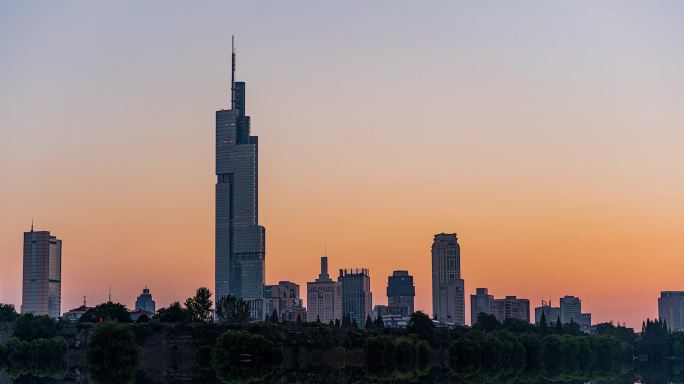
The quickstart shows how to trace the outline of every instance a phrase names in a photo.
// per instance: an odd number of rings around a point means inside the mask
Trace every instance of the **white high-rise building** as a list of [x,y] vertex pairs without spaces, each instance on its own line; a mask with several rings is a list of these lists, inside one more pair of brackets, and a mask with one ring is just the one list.
[[60,315],[61,299],[61,271],[62,241],[51,235],[49,231],[34,231],[32,224],[31,231],[24,233],[23,266],[23,280],[21,313],[31,313],[37,315],[46,315],[57,319]]
[[321,258],[321,271],[318,278],[313,282],[307,282],[307,320],[314,323],[318,319],[323,323],[327,323],[341,318],[341,299],[340,284],[329,277],[328,270],[328,258],[325,256]]

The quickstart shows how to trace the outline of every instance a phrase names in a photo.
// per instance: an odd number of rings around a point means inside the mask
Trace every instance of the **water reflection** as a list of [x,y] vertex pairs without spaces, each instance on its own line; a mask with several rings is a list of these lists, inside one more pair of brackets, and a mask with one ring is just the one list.
[[[230,379],[230,383],[253,383],[274,384],[297,383],[311,384],[326,383],[344,384],[361,383],[414,383],[493,384],[646,384],[684,384],[684,377],[679,370],[667,367],[659,368],[642,369],[612,378],[572,380],[547,380],[542,377],[533,378],[491,377],[482,376],[463,378],[438,367],[434,367],[428,371],[417,369],[397,369],[381,372],[369,370],[363,367],[347,367],[343,368],[317,367],[304,370],[271,370],[247,377]],[[212,369],[203,369],[198,366],[191,372],[169,372],[165,374],[150,374],[139,369],[129,383],[137,384],[182,383],[223,384]],[[70,368],[63,379],[41,378],[28,375],[12,378],[4,373],[0,373],[0,384],[95,384],[85,371]]]

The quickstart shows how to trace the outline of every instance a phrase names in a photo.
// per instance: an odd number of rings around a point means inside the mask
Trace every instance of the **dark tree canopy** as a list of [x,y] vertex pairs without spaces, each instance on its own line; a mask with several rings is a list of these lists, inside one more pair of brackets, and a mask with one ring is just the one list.
[[0,322],[11,322],[16,320],[19,315],[17,313],[14,305],[10,304],[4,304],[0,303]]
[[79,322],[95,322],[115,320],[122,323],[128,323],[132,321],[128,310],[124,304],[108,302],[100,304],[84,313],[79,320]]
[[433,322],[428,315],[420,311],[413,313],[409,319],[408,328],[409,332],[417,335],[418,337],[431,343],[434,339],[435,331],[435,326]]
[[102,325],[92,334],[88,343],[87,352],[87,362],[90,375],[94,382],[102,384],[127,384],[131,382],[134,376],[136,370],[138,358],[138,348],[134,334],[130,327],[118,323],[107,322]]
[[[217,302],[216,309],[217,317],[222,321],[236,323],[243,323],[248,321],[251,319],[250,306],[248,302],[242,299],[239,299],[232,295],[227,295],[220,298]],[[273,322],[278,322],[278,315],[275,309],[269,320]]]
[[47,316],[38,316],[31,314],[21,314],[15,321],[14,336],[22,340],[48,339],[56,336],[58,328],[55,320]]
[[203,322],[211,320],[211,309],[213,305],[213,301],[211,300],[212,292],[208,288],[203,287],[196,289],[196,295],[185,300],[185,307],[190,311],[193,322]]
[[192,316],[189,310],[183,308],[179,302],[174,302],[166,308],[162,308],[158,310],[154,318],[162,322],[188,322],[192,320]]

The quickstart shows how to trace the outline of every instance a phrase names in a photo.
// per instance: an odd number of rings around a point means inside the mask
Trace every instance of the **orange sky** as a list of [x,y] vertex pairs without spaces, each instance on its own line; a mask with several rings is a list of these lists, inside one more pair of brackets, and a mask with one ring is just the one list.
[[[246,81],[253,133],[260,137],[260,215],[267,232],[267,281],[290,280],[302,285],[316,277],[325,243],[332,272],[341,267],[369,267],[375,303],[386,303],[386,278],[395,269],[407,269],[416,277],[416,308],[431,311],[430,248],[434,233],[457,231],[462,249],[462,271],[468,295],[483,286],[496,296],[515,295],[531,299],[532,305],[567,294],[580,296],[595,322],[615,320],[634,326],[656,314],[659,291],[683,289],[684,251],[684,141],[682,28],[676,16],[683,11],[633,5],[617,11],[607,3],[592,12],[580,5],[551,5],[498,10],[444,4],[389,12],[372,5],[362,16],[345,7],[333,13],[316,5],[279,18],[278,10],[238,9],[244,19],[225,26],[222,5],[188,9],[180,3],[167,7],[142,6],[134,12],[111,4],[105,13],[93,6],[31,9],[16,5],[1,5],[0,22],[11,34],[0,34],[0,52],[13,59],[0,61],[0,301],[20,305],[22,234],[32,222],[63,239],[63,312],[80,304],[84,294],[92,304],[105,300],[111,284],[113,298],[130,306],[146,284],[159,305],[186,298],[199,286],[213,287],[214,111],[227,105],[229,34],[238,34],[238,79]],[[422,27],[410,22],[419,16]]]

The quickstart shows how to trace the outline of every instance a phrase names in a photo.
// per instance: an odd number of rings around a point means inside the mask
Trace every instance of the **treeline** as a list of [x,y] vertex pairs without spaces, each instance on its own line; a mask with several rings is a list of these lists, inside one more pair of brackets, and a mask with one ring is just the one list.
[[66,355],[68,348],[66,340],[57,336],[58,327],[54,320],[46,316],[35,316],[31,314],[18,315],[12,305],[0,304],[0,321],[15,321],[13,338],[4,344],[0,343],[0,372],[5,372],[12,378],[17,378],[26,375],[42,378],[63,379],[67,371]]

